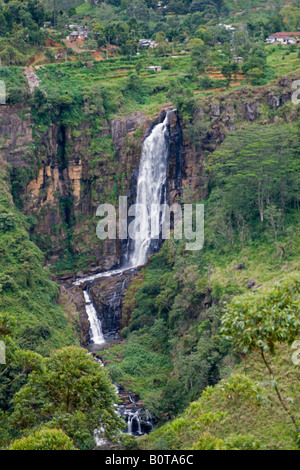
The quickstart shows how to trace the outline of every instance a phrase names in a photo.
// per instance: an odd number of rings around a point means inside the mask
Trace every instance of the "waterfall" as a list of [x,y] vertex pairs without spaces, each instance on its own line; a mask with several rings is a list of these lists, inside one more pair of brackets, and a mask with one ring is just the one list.
[[[128,277],[122,282],[122,292],[125,287],[126,281],[135,272],[135,268],[145,264],[150,251],[159,251],[159,238],[161,230],[161,222],[163,215],[159,209],[160,205],[166,203],[166,188],[169,142],[169,131],[168,127],[170,110],[168,111],[163,122],[155,126],[149,136],[145,139],[142,150],[137,185],[136,206],[134,232],[140,235],[134,239],[133,250],[129,253],[129,239],[128,237],[126,263],[114,270],[104,272],[78,279],[73,283],[76,285],[89,284],[101,279],[116,277],[128,272]],[[115,405],[118,413],[124,418],[126,425],[126,433],[139,436],[149,432],[153,429],[153,420],[149,412],[138,404],[129,393],[129,400],[132,404],[129,408],[124,405]],[[100,319],[90,297],[88,287],[83,289],[86,311],[90,324],[90,342],[96,346],[100,345],[102,350],[105,342]],[[105,446],[107,441],[101,437],[103,429],[95,429],[95,439],[99,447]],[[115,308],[116,295],[114,295],[110,305]],[[121,306],[121,296],[119,300]],[[103,367],[103,362],[99,361]]]
[[143,435],[150,432],[153,428],[153,418],[149,412],[144,408],[139,406],[129,393],[127,395],[130,401],[130,405],[118,405],[118,411],[119,415],[125,420],[126,424],[126,429],[124,432],[130,435],[139,436]]
[[160,210],[150,211],[154,207],[158,208],[161,204],[166,202],[166,195],[165,187],[167,175],[168,151],[169,147],[168,130],[169,111],[163,122],[155,126],[150,135],[145,139],[142,150],[137,185],[136,209],[135,218],[135,232],[139,234],[138,238],[134,242],[134,247],[133,251],[130,255],[128,265],[131,267],[137,267],[145,264],[147,260],[151,243],[151,222],[152,224],[152,233],[156,233],[158,238],[160,231]]
[[138,435],[142,435],[141,424],[138,411],[134,412],[131,412],[131,413],[126,416],[128,416],[127,427],[127,433],[130,435],[134,434],[133,433],[133,422],[136,421],[137,427],[137,431],[136,431]]
[[96,310],[90,298],[89,294],[87,290],[84,290],[83,292],[85,300],[85,305],[86,311],[90,324],[90,339],[91,343],[99,345],[103,344],[105,342],[102,330],[101,322],[98,318]]
[[[161,220],[163,216],[158,208],[161,204],[166,203],[166,185],[169,144],[169,131],[168,127],[169,115],[172,111],[168,111],[163,122],[155,126],[150,134],[144,141],[142,150],[137,183],[136,209],[134,227],[134,232],[140,234],[134,241],[132,252],[128,254],[126,264],[116,269],[100,273],[76,280],[73,284],[78,285],[85,283],[90,283],[105,278],[121,275],[127,270],[132,272],[133,269],[146,263],[148,255],[152,245],[154,245],[154,251],[158,251],[158,240],[161,229]],[[92,303],[87,290],[84,290],[84,294],[86,303],[86,310],[90,323],[90,343],[97,345],[102,345],[105,341],[102,331],[101,324],[95,308]],[[156,239],[152,239],[153,232],[156,234]]]
[[[135,223],[134,227],[139,234],[134,243],[133,251],[127,255],[127,262],[117,269],[102,272],[79,279],[74,282],[75,285],[92,282],[98,279],[116,276],[133,269],[146,263],[150,248],[152,242],[156,242],[159,237],[162,216],[159,210],[150,212],[152,207],[158,209],[160,205],[166,203],[166,188],[169,142],[169,132],[168,128],[169,116],[172,111],[168,111],[163,122],[155,126],[150,134],[144,141],[142,150],[138,176],[136,203]],[[150,237],[152,232],[157,234],[154,240]],[[151,222],[153,226],[151,232]],[[127,251],[129,246],[128,242]]]

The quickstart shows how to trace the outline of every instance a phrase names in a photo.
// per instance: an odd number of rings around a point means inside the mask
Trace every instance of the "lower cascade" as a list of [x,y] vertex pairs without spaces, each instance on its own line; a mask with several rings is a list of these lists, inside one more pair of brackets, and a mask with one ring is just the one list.
[[[159,208],[160,204],[166,203],[166,187],[169,139],[169,131],[168,126],[170,111],[168,111],[163,122],[155,126],[150,134],[144,141],[140,163],[137,184],[135,227],[137,236],[134,241],[132,250],[128,253],[124,264],[119,268],[78,279],[73,283],[79,286],[83,284],[86,313],[90,322],[89,351],[98,351],[102,349],[108,339],[115,336],[115,331],[103,330],[101,321],[91,298],[90,291],[95,282],[110,278],[117,278],[124,275],[128,276],[122,283],[122,288],[118,295],[118,300],[116,291],[109,301],[109,308],[114,309],[121,306],[121,297],[126,284],[126,280],[130,280],[138,268],[146,263],[150,252],[157,252],[159,248],[159,237],[161,226],[161,214]],[[131,435],[138,436],[148,433],[153,429],[153,419],[151,415],[143,406],[138,397],[128,392],[123,391],[119,386],[115,385],[118,394],[122,400],[123,405],[116,405],[116,410],[125,421],[124,432]],[[97,448],[103,448],[107,443],[101,436],[101,428],[95,431],[95,440]],[[153,213],[153,207],[157,207],[157,213]],[[156,234],[155,239],[151,238],[152,233]],[[154,230],[150,225],[155,224]]]
[[152,415],[139,402],[139,397],[135,396],[131,393],[123,391],[118,388],[118,395],[122,398],[123,404],[118,406],[118,412],[121,417],[126,421],[126,426],[125,433],[135,436],[140,436],[149,433],[154,428],[154,423]]
[[89,295],[88,290],[84,290],[83,292],[85,300],[85,305],[86,311],[90,324],[90,341],[95,344],[100,345],[105,343],[104,335],[103,335],[101,323],[98,318],[96,310],[91,300]]

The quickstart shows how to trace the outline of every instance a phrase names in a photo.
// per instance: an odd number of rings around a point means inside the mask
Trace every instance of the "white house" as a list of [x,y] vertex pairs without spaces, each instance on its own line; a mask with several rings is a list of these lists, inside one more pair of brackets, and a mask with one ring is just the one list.
[[139,42],[139,47],[142,48],[149,48],[153,49],[154,48],[156,44],[155,41],[154,41],[150,39],[140,39]]
[[269,44],[275,43],[279,43],[283,45],[286,45],[299,43],[300,39],[300,32],[279,32],[271,35],[266,39],[266,43]]
[[234,30],[235,32],[235,28],[231,25],[230,25],[219,23],[218,26],[223,27],[227,30],[229,30],[233,32]]
[[146,68],[148,69],[146,70],[158,72],[162,71],[162,67],[160,66],[151,66]]

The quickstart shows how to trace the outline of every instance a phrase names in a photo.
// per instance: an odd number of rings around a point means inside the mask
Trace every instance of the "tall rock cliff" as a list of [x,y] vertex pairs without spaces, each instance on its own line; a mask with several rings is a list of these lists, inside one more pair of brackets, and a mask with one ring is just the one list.
[[[172,104],[167,104],[155,115],[150,117],[139,110],[128,116],[118,117],[109,122],[105,120],[95,130],[93,121],[85,120],[79,125],[62,125],[60,121],[53,122],[44,130],[37,125],[28,107],[20,106],[0,106],[0,127],[3,158],[11,165],[12,184],[14,195],[26,215],[34,216],[31,235],[46,254],[47,263],[61,263],[60,271],[66,271],[74,267],[78,270],[94,269],[105,270],[119,263],[125,245],[118,240],[98,241],[95,231],[97,223],[96,210],[99,204],[107,202],[117,205],[119,195],[128,195],[128,204],[134,202],[136,181],[142,144],[154,125],[164,118],[166,111],[173,108]],[[167,190],[170,204],[180,197],[191,200],[205,197],[207,181],[204,170],[206,158],[224,139],[228,132],[253,122],[270,122],[275,119],[293,119],[293,110],[285,106],[280,118],[280,110],[275,118],[273,110],[279,108],[290,100],[292,77],[285,77],[273,86],[237,89],[219,96],[208,96],[199,100],[192,122],[188,124],[180,122],[176,113],[171,114],[170,125],[171,135]]]

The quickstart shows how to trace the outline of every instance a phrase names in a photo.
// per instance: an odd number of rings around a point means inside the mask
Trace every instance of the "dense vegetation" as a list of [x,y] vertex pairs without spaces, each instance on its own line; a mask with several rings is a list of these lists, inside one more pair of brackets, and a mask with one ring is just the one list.
[[[7,392],[16,385],[14,381],[22,379],[23,385],[14,395],[12,400],[13,412],[6,411],[3,405],[0,416],[1,427],[0,440],[2,446],[10,443],[9,450],[33,450],[92,449],[94,445],[94,430],[99,427],[99,435],[114,442],[120,442],[120,432],[125,424],[116,413],[115,406],[117,399],[113,386],[106,372],[84,349],[73,346],[57,350],[49,357],[44,358],[38,354],[18,348],[12,337],[12,317],[3,314],[0,319],[1,333],[0,337],[6,343],[6,353],[7,361],[1,373],[1,392],[2,402],[11,404]],[[18,368],[20,373],[12,378],[7,373]]]
[[[283,30],[296,31],[300,28],[300,1],[268,3],[258,0],[167,1],[145,0],[72,1],[0,0],[0,78],[6,85],[8,106],[22,108],[21,119],[32,118],[34,144],[20,166],[10,166],[0,157],[0,340],[5,342],[7,363],[0,365],[0,447],[9,449],[64,450],[93,448],[93,431],[98,425],[105,436],[117,445],[128,445],[120,434],[124,424],[114,413],[116,398],[111,380],[139,394],[158,422],[157,430],[138,442],[140,449],[290,449],[299,447],[299,367],[291,362],[291,345],[299,336],[299,267],[300,251],[299,108],[288,102],[277,108],[261,98],[266,90],[271,92],[275,79],[299,69],[299,45],[264,45],[267,35]],[[198,252],[186,252],[185,241],[170,239],[134,278],[123,301],[122,341],[101,354],[106,370],[79,346],[79,312],[62,308],[54,275],[89,267],[95,260],[91,254],[96,217],[75,216],[72,196],[60,197],[57,210],[66,217],[61,226],[51,226],[49,235],[35,232],[41,214],[25,216],[22,211],[26,205],[25,189],[45,163],[41,143],[54,124],[60,131],[56,158],[62,175],[74,150],[74,139],[90,137],[89,145],[82,159],[88,170],[91,208],[103,202],[116,204],[128,174],[118,172],[118,154],[109,131],[110,120],[139,111],[152,118],[170,100],[178,110],[184,138],[195,153],[202,186],[195,188],[186,186],[180,202],[205,203],[205,248]],[[228,95],[234,87],[233,105],[254,95],[258,102],[258,119],[253,123],[237,114],[234,129],[215,139],[209,105]],[[88,38],[79,46],[66,39],[69,23],[88,29]],[[39,64],[35,71],[41,84],[31,93],[23,70],[25,65]],[[51,236],[63,234],[58,262],[46,268],[54,253]],[[155,41],[156,47],[142,48],[138,42],[142,37]],[[115,171],[112,191],[105,179],[107,169]],[[140,135],[137,130],[127,148],[134,147]],[[235,35],[219,23],[233,24]],[[153,65],[162,66],[161,73],[148,70]]]
[[78,318],[72,318],[67,320],[57,302],[58,298],[58,287],[53,281],[49,280],[49,272],[43,267],[43,254],[29,238],[28,232],[31,221],[20,213],[15,207],[10,194],[11,190],[4,162],[1,162],[1,190],[0,243],[1,255],[0,266],[0,289],[1,293],[0,308],[1,313],[7,313],[16,319],[16,326],[17,343],[24,348],[36,351],[42,354],[47,354],[55,348],[74,343],[78,326]]
[[[221,378],[228,375],[238,358],[234,357],[227,341],[220,336],[219,328],[225,302],[229,300],[235,295],[247,292],[248,280],[255,280],[255,284],[269,285],[274,279],[280,279],[282,270],[286,272],[293,270],[299,255],[297,247],[298,237],[293,238],[293,249],[289,238],[279,237],[284,247],[290,246],[281,261],[275,245],[272,232],[267,228],[266,233],[259,235],[253,231],[253,239],[242,245],[232,255],[230,245],[224,241],[223,234],[218,235],[223,242],[206,250],[199,256],[184,256],[184,246],[177,246],[173,243],[165,244],[160,254],[155,256],[146,270],[146,275],[142,287],[133,285],[127,294],[125,306],[129,306],[133,313],[129,327],[124,327],[123,334],[127,339],[126,343],[117,346],[104,355],[113,378],[138,391],[144,397],[148,407],[160,417],[167,411],[171,417],[187,405],[188,401],[195,399],[206,386],[214,384]],[[243,261],[247,270],[233,271],[233,267]],[[292,224],[288,229],[293,231],[297,225]],[[236,230],[236,249],[238,244],[238,234]],[[208,234],[206,240],[209,243]]]
[[[172,240],[165,243],[160,253],[155,256],[127,292],[124,305],[124,328],[122,333],[126,341],[103,355],[113,379],[139,392],[150,410],[161,420],[174,417],[207,388],[222,380],[229,380],[230,374],[249,350],[239,344],[236,353],[232,347],[239,338],[238,331],[233,330],[231,337],[224,335],[220,329],[227,306],[236,295],[240,295],[249,316],[249,329],[253,331],[253,339],[249,336],[245,341],[251,346],[256,341],[263,346],[267,341],[273,353],[272,343],[293,341],[299,335],[298,290],[295,294],[296,304],[293,317],[282,311],[279,315],[280,326],[287,329],[287,335],[277,326],[275,316],[259,335],[253,323],[257,309],[255,294],[246,296],[249,289],[259,292],[281,278],[282,273],[292,272],[299,263],[299,257],[297,228],[299,223],[298,202],[299,120],[293,124],[249,125],[229,134],[221,146],[207,160],[208,189],[209,195],[205,202],[206,223],[204,250],[192,254],[184,250],[185,243]],[[177,448],[178,442],[170,444],[167,436],[172,425],[154,433],[155,441],[154,448]],[[174,430],[180,440],[180,430],[187,433],[187,441],[183,440],[183,445],[188,445],[191,429],[188,416],[181,426],[174,420]],[[238,319],[237,303],[233,303],[232,327],[247,329],[246,320]],[[295,367],[290,382],[284,384],[287,394],[295,396],[297,371]],[[228,442],[217,441],[210,443],[209,438],[197,447],[203,445],[230,448]],[[297,445],[292,430],[281,446]],[[275,364],[292,360],[281,352],[275,359]],[[234,418],[227,421],[229,434],[234,434]],[[260,309],[268,312],[267,298],[263,298]],[[284,294],[289,307],[293,313],[292,301]],[[275,381],[271,389],[277,400]],[[251,439],[245,441],[245,446],[252,446]],[[214,393],[222,388],[222,381]],[[244,427],[251,434],[251,426]],[[284,316],[290,324],[284,325]],[[255,381],[255,373],[249,377]],[[152,445],[151,437],[146,444]],[[257,432],[260,439],[264,436]]]
[[253,293],[237,297],[229,306],[222,318],[222,332],[229,336],[243,360],[243,364],[235,368],[235,373],[222,380],[214,387],[207,387],[198,400],[190,404],[183,414],[172,422],[154,431],[150,437],[142,438],[140,444],[142,448],[165,449],[189,448],[194,450],[265,449],[275,448],[294,449],[299,448],[299,370],[291,361],[292,350],[287,346],[299,333],[299,276],[294,274],[263,293]]

